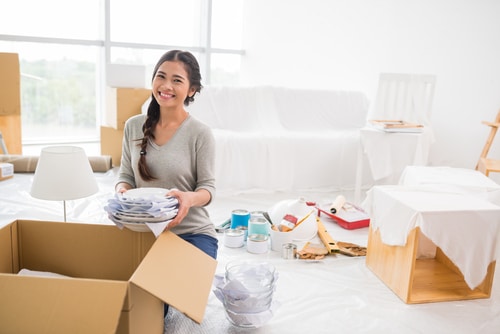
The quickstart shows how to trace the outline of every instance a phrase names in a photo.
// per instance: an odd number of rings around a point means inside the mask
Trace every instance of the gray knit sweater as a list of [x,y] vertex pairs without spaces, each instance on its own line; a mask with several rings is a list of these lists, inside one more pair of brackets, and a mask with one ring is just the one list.
[[[199,189],[206,189],[211,195],[212,200],[215,194],[215,179],[214,175],[215,157],[215,141],[210,128],[189,114],[172,137],[166,144],[159,146],[150,140],[147,150],[146,160],[152,174],[157,178],[151,181],[142,180],[138,171],[138,161],[140,157],[140,141],[143,137],[142,127],[147,115],[137,115],[132,117],[126,122],[124,131],[121,164],[117,183],[125,182],[136,188],[143,187],[176,188],[182,191],[195,191]],[[193,233],[198,234],[206,234],[217,238],[214,226],[209,217],[207,210],[203,207],[192,207],[187,215],[180,224],[171,230],[177,234]]]

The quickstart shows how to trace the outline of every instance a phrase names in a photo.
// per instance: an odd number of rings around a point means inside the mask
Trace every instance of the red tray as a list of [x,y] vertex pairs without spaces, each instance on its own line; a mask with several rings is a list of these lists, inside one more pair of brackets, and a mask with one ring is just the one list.
[[350,203],[346,203],[343,207],[348,209],[343,209],[335,214],[331,214],[329,207],[323,207],[323,208],[316,206],[318,210],[318,217],[323,213],[325,214],[333,220],[340,226],[346,229],[357,229],[361,228],[368,227],[370,222],[370,218],[368,214],[360,208]]

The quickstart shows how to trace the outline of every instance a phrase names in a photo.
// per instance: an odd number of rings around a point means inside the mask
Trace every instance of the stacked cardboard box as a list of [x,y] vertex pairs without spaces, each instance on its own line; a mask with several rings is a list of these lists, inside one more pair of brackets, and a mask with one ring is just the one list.
[[[0,333],[49,333],[56,334],[79,333],[160,334],[164,332],[163,304],[167,303],[198,323],[202,322],[217,264],[215,260],[171,232],[162,233],[156,240],[152,233],[140,233],[110,225],[18,220],[0,229]],[[21,274],[27,270],[39,276]]]
[[15,53],[0,53],[0,130],[6,145],[7,150],[9,154],[22,154],[21,125],[21,109],[20,86],[20,73],[19,56]]
[[111,155],[113,166],[117,166],[120,164],[121,156],[123,132],[125,122],[134,115],[141,114],[143,105],[151,95],[151,90],[143,88],[122,88],[108,87],[106,99],[107,103],[104,121],[105,125],[101,126],[101,154],[106,155]]

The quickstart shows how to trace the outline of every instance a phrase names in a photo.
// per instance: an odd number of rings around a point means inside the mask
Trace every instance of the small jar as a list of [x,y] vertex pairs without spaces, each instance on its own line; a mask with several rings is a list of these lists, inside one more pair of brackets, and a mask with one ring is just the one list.
[[297,247],[295,244],[291,243],[286,243],[282,245],[282,254],[281,254],[283,259],[293,259],[297,258]]
[[269,235],[270,224],[269,223],[264,217],[251,217],[249,221],[248,232],[249,235],[254,234]]
[[233,229],[237,228],[239,226],[243,226],[248,227],[248,222],[250,218],[250,213],[248,210],[242,209],[236,209],[232,211],[231,216],[231,223],[230,228]]
[[258,254],[262,254],[267,252],[269,248],[269,238],[267,235],[259,234],[252,234],[248,236],[247,243],[247,251],[251,253]]
[[231,248],[239,248],[243,246],[244,245],[244,241],[245,233],[243,230],[239,229],[227,229],[224,233],[224,245]]

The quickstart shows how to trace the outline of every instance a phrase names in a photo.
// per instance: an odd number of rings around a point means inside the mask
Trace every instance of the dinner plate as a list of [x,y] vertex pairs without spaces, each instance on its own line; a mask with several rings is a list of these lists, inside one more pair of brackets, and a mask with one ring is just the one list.
[[146,224],[138,224],[134,223],[122,222],[123,225],[127,228],[133,231],[140,232],[152,232]]
[[133,200],[158,196],[163,196],[164,198],[169,191],[169,189],[163,188],[145,187],[141,187],[143,188],[136,188],[127,190],[123,195],[125,198]]
[[176,216],[177,212],[178,211],[173,211],[171,212],[167,212],[162,214],[158,216],[153,216],[148,214],[142,215],[132,215],[120,213],[116,212],[112,214],[113,217],[119,220],[124,220],[124,221],[141,223],[148,222],[162,222],[167,220],[172,219]]

